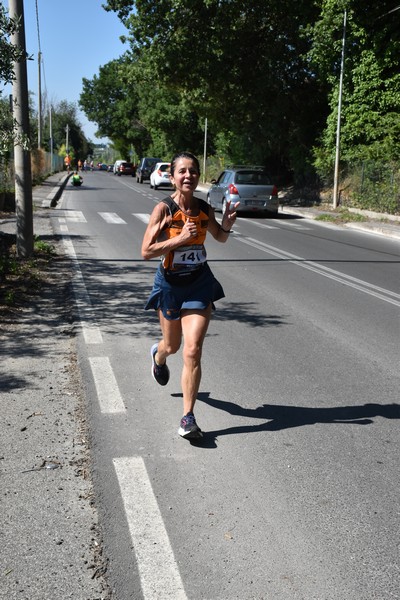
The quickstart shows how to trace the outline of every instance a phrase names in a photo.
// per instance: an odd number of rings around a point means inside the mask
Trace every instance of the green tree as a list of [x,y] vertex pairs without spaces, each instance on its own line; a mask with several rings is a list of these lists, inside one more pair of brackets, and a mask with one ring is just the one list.
[[[9,18],[4,6],[0,3],[0,82],[5,84],[10,83],[16,78],[13,69],[13,63],[21,60],[26,57],[24,52],[19,48],[10,43],[10,35],[14,33],[18,30],[18,21],[14,19]],[[0,89],[0,158],[3,163],[6,160],[13,144],[18,143],[27,149],[29,142],[25,137],[16,138],[14,133],[15,125],[10,107],[9,101],[4,99]],[[5,168],[3,164],[2,169]]]
[[18,20],[9,18],[5,8],[1,3],[0,5],[0,82],[9,83],[14,80],[15,76],[13,69],[13,63],[25,58],[24,52],[19,48],[10,43],[10,36],[18,30]]
[[91,121],[97,123],[99,136],[105,136],[111,139],[117,151],[126,159],[132,145],[140,155],[142,150],[150,140],[149,135],[139,118],[138,111],[138,93],[136,84],[130,75],[131,62],[126,55],[110,62],[100,68],[99,73],[90,80],[86,78],[83,79],[83,90],[80,96],[79,105]]
[[319,144],[315,151],[317,169],[325,177],[333,173],[337,116],[338,92],[344,9],[347,9],[347,20],[343,96],[341,120],[341,158],[343,163],[352,163],[367,158],[389,161],[399,160],[400,149],[398,143],[400,128],[400,77],[399,68],[400,38],[398,25],[398,16],[393,19],[398,2],[383,1],[377,4],[371,0],[325,0],[322,4],[320,17],[313,27],[313,44],[310,56],[319,76],[327,83],[330,111]]
[[312,72],[307,56],[311,39],[306,34],[307,28],[319,16],[315,4],[305,0],[294,3],[287,0],[250,0],[246,3],[235,0],[137,0],[109,0],[105,9],[116,11],[128,30],[132,53],[139,63],[145,65],[144,76],[178,96],[182,103],[202,121],[207,115],[212,135],[232,139],[231,151],[237,159],[268,163],[275,169],[288,169],[292,161],[290,148],[294,145],[298,148],[296,161],[305,154],[302,149],[312,144],[319,126],[326,114],[326,101]]
[[75,103],[64,100],[53,105],[52,110],[52,128],[53,134],[54,150],[58,151],[62,145],[66,143],[66,129],[68,124],[69,130],[69,148],[73,149],[73,153],[76,158],[84,158],[89,155],[91,145],[84,135],[77,113],[77,107]]

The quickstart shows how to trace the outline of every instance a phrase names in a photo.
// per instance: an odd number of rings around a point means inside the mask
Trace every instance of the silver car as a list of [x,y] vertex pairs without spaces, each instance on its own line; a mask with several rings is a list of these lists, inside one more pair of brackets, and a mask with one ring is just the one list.
[[262,212],[274,215],[278,213],[279,204],[277,187],[271,182],[270,178],[261,167],[241,166],[239,167],[234,167],[224,170],[216,181],[211,181],[212,185],[207,194],[207,200],[209,204],[217,210],[224,212],[226,207],[226,203],[229,199],[232,203],[241,202],[236,210],[239,212]]

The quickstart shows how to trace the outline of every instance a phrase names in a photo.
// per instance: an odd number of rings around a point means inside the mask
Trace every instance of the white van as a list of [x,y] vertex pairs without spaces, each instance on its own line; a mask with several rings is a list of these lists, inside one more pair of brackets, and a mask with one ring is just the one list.
[[119,167],[123,162],[127,162],[124,160],[118,160],[114,163],[113,170],[113,174],[116,174],[118,172],[119,168]]

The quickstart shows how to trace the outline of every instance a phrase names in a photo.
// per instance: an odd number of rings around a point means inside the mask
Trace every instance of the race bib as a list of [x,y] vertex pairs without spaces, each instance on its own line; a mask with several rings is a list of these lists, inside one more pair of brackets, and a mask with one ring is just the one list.
[[185,246],[180,247],[174,251],[173,261],[172,268],[180,267],[193,268],[199,266],[206,261],[207,256],[205,247],[201,244],[197,245],[193,245]]

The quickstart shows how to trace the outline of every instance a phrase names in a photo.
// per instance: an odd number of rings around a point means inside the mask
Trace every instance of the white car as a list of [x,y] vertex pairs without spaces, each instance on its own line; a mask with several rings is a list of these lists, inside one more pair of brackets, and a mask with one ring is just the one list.
[[158,162],[154,167],[150,175],[150,188],[159,189],[157,188],[163,186],[168,187],[172,187],[172,184],[170,180],[170,163],[166,162]]
[[119,166],[124,162],[126,162],[123,160],[117,160],[114,164],[113,168],[113,172],[114,174],[118,174],[119,170]]

